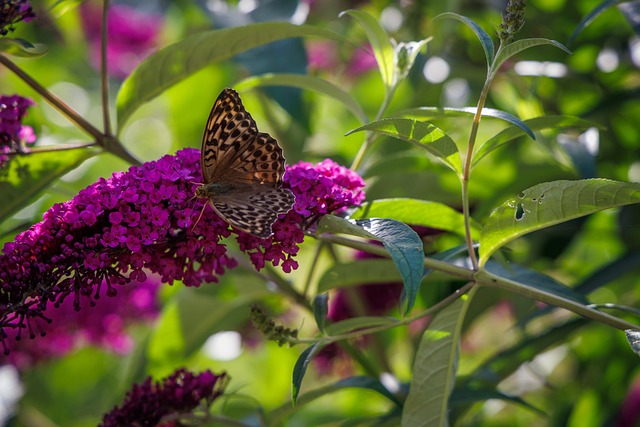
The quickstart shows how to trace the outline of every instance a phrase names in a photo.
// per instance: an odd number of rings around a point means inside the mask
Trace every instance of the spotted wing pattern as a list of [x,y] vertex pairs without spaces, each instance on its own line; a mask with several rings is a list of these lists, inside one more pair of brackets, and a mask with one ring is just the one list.
[[214,188],[230,189],[223,193],[215,194],[203,190],[204,186],[200,187],[196,194],[208,197],[216,213],[228,223],[243,231],[262,238],[269,237],[272,233],[271,226],[276,220],[279,214],[286,214],[292,207],[296,197],[288,190],[279,188],[285,169],[285,159],[281,149],[276,140],[266,133],[259,132],[255,122],[251,116],[245,109],[237,93],[231,89],[225,89],[215,102],[206,125],[202,143],[201,162],[202,171],[205,184],[216,183],[224,184]]

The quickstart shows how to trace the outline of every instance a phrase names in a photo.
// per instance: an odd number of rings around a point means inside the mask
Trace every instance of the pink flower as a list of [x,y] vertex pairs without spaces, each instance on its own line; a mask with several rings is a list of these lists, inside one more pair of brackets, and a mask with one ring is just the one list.
[[[110,6],[108,14],[108,29],[107,68],[110,75],[119,78],[123,78],[129,75],[137,65],[157,47],[157,40],[162,24],[162,17],[155,15],[141,12],[129,6],[115,4]],[[92,65],[98,70],[100,66],[101,38],[102,10],[101,6],[86,1],[80,7],[84,30],[90,43]]]

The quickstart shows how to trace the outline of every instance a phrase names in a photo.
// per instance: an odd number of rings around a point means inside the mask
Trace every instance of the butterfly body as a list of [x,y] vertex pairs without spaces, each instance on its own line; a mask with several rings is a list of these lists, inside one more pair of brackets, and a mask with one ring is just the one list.
[[261,238],[269,237],[272,233],[271,227],[279,215],[287,213],[293,206],[295,198],[290,190],[280,188],[285,168],[285,159],[276,140],[266,133],[259,132],[255,122],[249,113],[245,110],[237,93],[231,89],[225,89],[215,102],[205,128],[201,153],[201,166],[204,180],[204,184],[196,188],[196,196],[209,199],[211,205],[216,213],[229,224],[243,231]]

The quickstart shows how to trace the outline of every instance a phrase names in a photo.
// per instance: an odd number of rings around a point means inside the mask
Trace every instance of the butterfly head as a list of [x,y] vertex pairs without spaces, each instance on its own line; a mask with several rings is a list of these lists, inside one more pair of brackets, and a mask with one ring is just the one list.
[[209,192],[206,190],[205,185],[198,185],[200,186],[196,187],[195,192],[196,197],[201,198],[208,198],[209,196]]

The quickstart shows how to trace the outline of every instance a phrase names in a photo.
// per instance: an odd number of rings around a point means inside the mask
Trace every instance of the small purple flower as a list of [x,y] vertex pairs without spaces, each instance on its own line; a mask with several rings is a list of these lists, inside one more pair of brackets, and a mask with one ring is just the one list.
[[29,2],[24,0],[3,0],[0,6],[0,36],[4,36],[15,29],[14,25],[21,21],[28,22],[35,18],[35,15]]
[[[90,302],[96,306],[88,310],[76,311],[72,299],[65,300],[58,309],[52,302],[48,304],[44,314],[53,320],[45,336],[36,340],[26,340],[12,341],[11,353],[4,357],[4,363],[9,363],[20,369],[26,369],[39,362],[62,356],[82,346],[90,344],[121,354],[127,353],[133,349],[133,339],[126,333],[126,327],[133,322],[152,321],[160,310],[156,300],[160,284],[158,278],[142,279],[138,283],[122,288],[114,298],[104,298]],[[18,334],[18,329],[10,330],[13,335]],[[106,296],[103,288],[102,297]]]
[[34,102],[29,99],[16,95],[8,96],[4,95],[0,97],[0,169],[10,160],[9,153],[23,152],[28,151],[25,145],[35,142],[35,135],[31,127],[22,125],[22,121],[26,115],[29,107],[35,105]]
[[194,181],[200,180],[199,150],[185,149],[170,156],[116,173],[110,179],[102,179],[81,191],[70,201],[55,205],[45,213],[42,221],[16,237],[14,241],[6,243],[0,256],[0,339],[7,352],[7,337],[14,336],[19,340],[23,332],[32,337],[52,320],[46,311],[49,303],[59,307],[72,294],[73,306],[79,310],[83,298],[92,301],[103,293],[109,296],[117,294],[119,286],[144,279],[149,272],[159,275],[162,282],[180,281],[189,287],[218,281],[218,276],[238,263],[227,254],[227,246],[221,241],[235,232],[240,249],[246,252],[257,270],[269,263],[289,272],[298,266],[294,258],[304,237],[304,230],[314,225],[322,215],[359,204],[364,200],[363,181],[357,174],[329,160],[313,165],[304,162],[289,167],[284,177],[284,184],[297,196],[294,208],[273,225],[274,235],[267,239],[260,239],[237,230],[233,230],[208,207],[196,225],[200,209],[194,208]]
[[[157,47],[159,33],[162,26],[162,17],[143,12],[129,6],[114,4],[109,7],[108,18],[108,31],[107,66],[109,74],[118,78],[123,78],[129,75],[137,65]],[[80,8],[84,31],[91,46],[91,63],[97,70],[100,66],[100,56],[102,9],[97,5],[85,1]]]
[[353,54],[347,66],[347,75],[353,78],[358,76],[368,71],[377,67],[377,62],[375,56],[368,50],[360,49],[356,49]]
[[104,416],[100,427],[141,426],[165,426],[182,425],[171,421],[176,417],[189,415],[194,409],[204,406],[208,408],[215,399],[222,395],[229,379],[225,372],[217,375],[208,370],[196,375],[184,369],[180,369],[170,376],[153,384],[150,376],[141,384],[135,384],[127,394],[124,402],[120,407],[116,407]]

